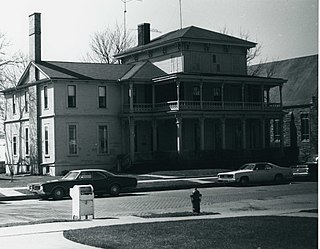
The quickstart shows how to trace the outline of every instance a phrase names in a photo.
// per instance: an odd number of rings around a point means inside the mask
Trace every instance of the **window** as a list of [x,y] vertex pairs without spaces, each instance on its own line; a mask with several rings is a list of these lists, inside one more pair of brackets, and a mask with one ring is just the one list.
[[221,88],[219,87],[214,87],[213,90],[213,100],[216,101],[221,101]]
[[29,128],[25,128],[25,154],[28,155],[29,155]]
[[212,56],[212,63],[216,63],[217,62],[216,55],[214,53]]
[[99,135],[98,133],[99,145],[98,152],[102,154],[107,154],[108,152],[108,127],[106,125],[102,125],[100,126],[99,127]]
[[48,126],[45,126],[44,142],[44,149],[46,157],[48,154],[49,156],[49,133]]
[[47,109],[48,107],[48,95],[47,86],[44,86],[43,91],[44,89],[44,108]]
[[309,114],[307,113],[302,113],[301,116],[301,140],[304,141],[308,141],[309,139],[310,134],[309,125]]
[[12,106],[13,114],[17,113],[16,112],[16,107],[15,98],[15,94],[13,94],[12,97]]
[[68,107],[71,108],[75,108],[76,106],[76,86],[74,85],[68,85]]
[[75,125],[69,125],[68,128],[68,138],[69,150],[69,154],[72,155],[76,155],[77,153],[77,126]]
[[200,87],[198,86],[194,86],[193,89],[193,101],[200,101]]
[[81,172],[80,177],[79,175],[79,179],[92,179],[92,173],[90,172]]
[[280,140],[280,121],[279,119],[275,119],[274,121],[273,119],[273,132],[274,140],[275,142],[279,142]]
[[223,47],[223,51],[226,53],[230,52],[229,51],[229,46],[228,45],[224,45]]
[[25,105],[25,111],[26,113],[30,110],[28,110],[29,108],[28,103],[29,99],[29,95],[28,91],[25,91],[25,97],[24,95]]
[[99,104],[99,108],[106,108],[106,87],[104,86],[99,86],[98,90],[99,98],[98,100]]
[[17,154],[17,136],[13,136],[13,144],[12,142],[13,146],[13,155],[16,156]]

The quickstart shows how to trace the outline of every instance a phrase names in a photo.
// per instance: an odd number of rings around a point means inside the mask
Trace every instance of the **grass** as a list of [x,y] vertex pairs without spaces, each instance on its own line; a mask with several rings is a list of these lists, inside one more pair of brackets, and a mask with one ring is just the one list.
[[317,218],[294,217],[262,216],[260,217],[246,217],[196,220],[135,224],[91,228],[87,229],[71,230],[63,232],[66,238],[76,242],[92,246],[110,249],[130,249],[147,248],[162,249],[166,248],[175,249],[185,248],[206,249],[216,248],[223,249],[235,248],[240,249],[256,248],[267,249],[309,249],[318,248],[317,237],[318,233],[317,222]]

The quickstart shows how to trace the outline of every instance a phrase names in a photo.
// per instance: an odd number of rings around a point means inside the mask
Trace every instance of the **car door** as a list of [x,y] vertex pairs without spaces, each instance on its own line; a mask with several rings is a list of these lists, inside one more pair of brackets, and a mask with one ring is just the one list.
[[254,182],[264,182],[268,181],[268,178],[269,172],[266,168],[264,163],[260,163],[256,164],[255,168],[252,174],[252,178]]
[[94,189],[95,193],[106,193],[108,188],[107,186],[107,182],[108,180],[106,175],[101,172],[92,172],[92,185]]

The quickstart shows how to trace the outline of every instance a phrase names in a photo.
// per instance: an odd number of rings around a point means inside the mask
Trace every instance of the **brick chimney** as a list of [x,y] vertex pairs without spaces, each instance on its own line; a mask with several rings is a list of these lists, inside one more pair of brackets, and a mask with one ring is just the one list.
[[145,23],[138,25],[138,46],[145,45],[149,43],[150,41],[150,24],[148,23]]
[[34,13],[30,15],[29,16],[29,60],[37,62],[41,61],[41,13]]

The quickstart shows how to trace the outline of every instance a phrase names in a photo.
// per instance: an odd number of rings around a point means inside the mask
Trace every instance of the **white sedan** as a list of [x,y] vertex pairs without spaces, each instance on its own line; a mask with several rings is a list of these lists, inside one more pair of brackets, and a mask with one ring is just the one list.
[[223,183],[239,183],[244,186],[250,183],[257,183],[272,182],[281,183],[287,180],[291,180],[293,177],[292,169],[278,166],[274,164],[265,162],[259,162],[253,163],[244,164],[239,170],[235,171],[220,173],[218,175],[218,182]]

